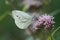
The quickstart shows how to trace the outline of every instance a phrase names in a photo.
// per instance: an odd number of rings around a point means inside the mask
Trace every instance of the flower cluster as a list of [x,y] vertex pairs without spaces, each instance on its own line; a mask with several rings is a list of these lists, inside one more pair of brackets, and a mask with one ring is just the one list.
[[43,1],[42,3],[42,0],[23,0],[23,3],[22,4],[27,6],[29,9],[30,6],[34,6],[38,7],[42,5]]
[[52,29],[54,25],[55,22],[53,21],[54,17],[46,14],[41,16],[40,16],[36,22],[34,24],[32,28],[33,28],[33,31],[35,31],[42,28],[45,29]]

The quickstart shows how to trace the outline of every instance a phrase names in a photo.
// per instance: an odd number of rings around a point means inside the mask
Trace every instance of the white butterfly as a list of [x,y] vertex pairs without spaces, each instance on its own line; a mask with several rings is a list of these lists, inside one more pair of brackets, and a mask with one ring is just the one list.
[[28,26],[32,23],[32,16],[24,12],[16,10],[14,10],[13,12],[12,10],[12,15],[15,21],[16,26],[21,29],[25,29],[29,27]]

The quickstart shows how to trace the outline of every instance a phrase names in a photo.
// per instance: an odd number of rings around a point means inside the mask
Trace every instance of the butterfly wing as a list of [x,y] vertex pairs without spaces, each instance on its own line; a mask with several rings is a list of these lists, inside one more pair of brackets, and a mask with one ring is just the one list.
[[32,21],[32,17],[26,13],[21,11],[15,10],[13,12],[12,10],[12,15],[15,21],[15,23],[17,26],[18,27],[21,29],[25,29],[30,25]]

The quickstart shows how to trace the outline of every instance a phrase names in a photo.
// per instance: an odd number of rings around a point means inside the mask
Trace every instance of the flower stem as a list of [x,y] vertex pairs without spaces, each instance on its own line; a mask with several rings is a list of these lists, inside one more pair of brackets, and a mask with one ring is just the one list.
[[26,10],[27,12],[27,8],[28,9],[26,5],[24,5],[23,9],[21,10],[25,12]]

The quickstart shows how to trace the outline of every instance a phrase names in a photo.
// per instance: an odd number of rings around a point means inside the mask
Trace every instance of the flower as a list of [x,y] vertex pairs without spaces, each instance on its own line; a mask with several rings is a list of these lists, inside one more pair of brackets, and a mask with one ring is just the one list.
[[37,6],[35,7],[41,6],[43,2],[41,1],[43,0],[23,0],[22,4],[27,6],[27,8],[30,8],[32,6]]
[[53,19],[54,19],[54,17],[46,14],[41,16],[39,16],[37,21],[36,19],[36,21],[33,25],[32,29],[34,30],[32,31],[35,31],[42,28],[45,29],[52,29],[54,25],[54,23],[55,23]]

